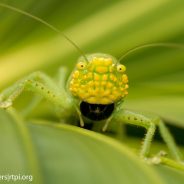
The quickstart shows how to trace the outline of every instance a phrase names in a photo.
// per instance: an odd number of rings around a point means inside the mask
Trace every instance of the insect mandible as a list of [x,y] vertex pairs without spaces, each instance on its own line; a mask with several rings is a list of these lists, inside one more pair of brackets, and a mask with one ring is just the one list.
[[71,40],[63,33],[55,27],[42,19],[22,10],[16,8],[2,3],[0,3],[0,6],[17,12],[36,20],[50,28],[65,37],[79,52],[81,56],[78,60],[76,65],[68,80],[67,85],[65,82],[67,72],[66,68],[61,67],[59,71],[60,80],[59,84],[55,82],[47,75],[41,72],[35,72],[22,79],[10,87],[4,90],[0,95],[0,108],[8,108],[12,106],[14,101],[24,90],[31,91],[40,95],[64,111],[63,118],[67,118],[74,115],[80,122],[80,126],[82,127],[88,122],[96,123],[100,121],[104,123],[102,130],[104,133],[107,129],[109,124],[113,121],[126,123],[142,127],[147,130],[140,153],[140,157],[147,160],[149,156],[151,143],[157,126],[163,139],[167,145],[170,152],[174,159],[173,161],[165,157],[161,154],[151,159],[151,162],[156,163],[162,163],[179,169],[184,170],[184,166],[182,162],[182,155],[169,131],[161,119],[158,117],[151,118],[141,114],[124,109],[123,104],[124,99],[128,93],[128,77],[126,74],[126,67],[119,63],[122,59],[136,50],[147,47],[159,46],[170,47],[184,47],[180,45],[172,43],[156,43],[143,45],[133,48],[126,53],[118,60],[114,57],[110,55],[102,53],[86,54]]

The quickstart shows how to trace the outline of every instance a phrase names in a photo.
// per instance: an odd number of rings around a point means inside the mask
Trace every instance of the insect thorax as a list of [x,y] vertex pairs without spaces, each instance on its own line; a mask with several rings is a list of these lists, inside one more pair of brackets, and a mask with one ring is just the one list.
[[127,90],[128,88],[128,76],[124,73],[126,69],[124,65],[118,64],[116,59],[110,55],[104,54],[91,54],[87,56],[88,62],[81,57],[78,62],[68,82],[68,86],[69,90],[74,97],[78,98],[82,101],[92,104],[111,104],[116,102],[120,100],[128,94]]

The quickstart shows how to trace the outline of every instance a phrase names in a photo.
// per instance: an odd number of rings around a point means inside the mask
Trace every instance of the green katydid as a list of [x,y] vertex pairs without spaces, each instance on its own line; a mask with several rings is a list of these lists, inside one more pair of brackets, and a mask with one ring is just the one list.
[[150,160],[154,163],[162,163],[178,169],[184,170],[184,166],[182,162],[182,156],[173,138],[167,128],[159,117],[151,118],[145,115],[125,110],[122,104],[125,97],[128,93],[128,77],[126,74],[126,67],[120,63],[126,56],[139,49],[147,47],[153,47],[157,46],[166,47],[183,48],[183,45],[171,43],[155,43],[138,46],[132,49],[126,53],[118,60],[114,57],[110,55],[101,53],[89,54],[85,54],[77,45],[58,29],[44,20],[29,13],[11,6],[1,3],[0,4],[1,7],[9,9],[22,14],[38,21],[66,38],[77,50],[81,55],[67,83],[65,82],[67,70],[63,67],[59,70],[60,82],[57,83],[44,73],[40,72],[35,72],[20,80],[12,86],[4,90],[0,95],[0,108],[8,108],[12,106],[14,101],[24,90],[31,91],[40,95],[51,102],[56,106],[60,108],[64,111],[63,118],[67,118],[73,116],[80,120],[80,126],[83,127],[85,123],[91,122],[95,123],[101,121],[105,124],[101,128],[104,133],[107,129],[109,124],[113,121],[121,123],[123,122],[145,128],[147,131],[140,153],[140,157],[145,159],[149,157],[151,143],[157,126],[158,126],[162,137],[166,143],[173,157],[176,161],[165,158],[163,155],[159,155]]

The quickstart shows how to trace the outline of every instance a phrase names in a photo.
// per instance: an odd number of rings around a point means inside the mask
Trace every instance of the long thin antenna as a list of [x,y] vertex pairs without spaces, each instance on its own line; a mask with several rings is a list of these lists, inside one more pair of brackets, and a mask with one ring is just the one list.
[[132,53],[143,48],[152,47],[160,47],[175,48],[184,49],[184,45],[183,44],[171,43],[149,43],[151,44],[146,44],[137,46],[131,49],[126,52],[119,58],[118,62],[122,61],[123,59]]
[[60,34],[75,47],[79,53],[83,56],[86,61],[88,62],[88,60],[83,51],[78,47],[76,43],[74,43],[71,39],[58,29],[54,26],[50,24],[44,20],[27,12],[14,7],[3,3],[0,3],[0,6],[14,11],[24,15],[33,19],[43,24],[51,29],[56,32]]

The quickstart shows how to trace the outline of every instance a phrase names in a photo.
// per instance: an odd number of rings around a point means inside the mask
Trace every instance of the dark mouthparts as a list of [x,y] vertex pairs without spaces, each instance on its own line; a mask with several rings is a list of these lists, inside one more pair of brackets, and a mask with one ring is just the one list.
[[91,120],[97,121],[104,120],[110,117],[114,109],[114,103],[110,104],[102,105],[104,104],[92,104],[82,101],[80,105],[80,110],[82,114],[82,115]]

